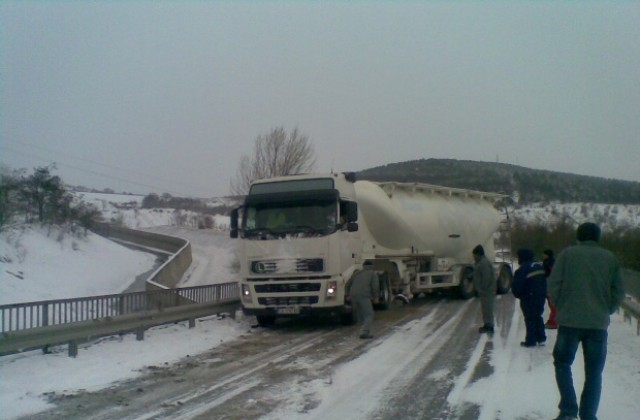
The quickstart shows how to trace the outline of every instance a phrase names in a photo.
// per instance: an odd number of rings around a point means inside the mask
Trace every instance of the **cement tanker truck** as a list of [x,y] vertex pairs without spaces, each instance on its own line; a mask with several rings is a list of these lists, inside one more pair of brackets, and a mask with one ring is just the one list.
[[[474,297],[472,248],[480,243],[491,261],[494,255],[494,237],[500,225],[501,215],[494,205],[506,196],[498,194],[414,183],[356,181],[354,173],[332,173],[289,176],[260,180],[253,183],[242,205],[231,212],[231,237],[239,239],[241,303],[245,314],[256,315],[259,325],[273,324],[277,318],[309,314],[326,314],[341,317],[344,323],[353,323],[353,310],[345,300],[345,285],[354,271],[361,268],[364,261],[372,261],[380,279],[381,297],[378,309],[386,309],[392,300],[399,297],[404,300],[442,288],[454,288],[462,298]],[[513,272],[510,264],[494,262],[498,284],[498,293],[506,293],[510,287]]]

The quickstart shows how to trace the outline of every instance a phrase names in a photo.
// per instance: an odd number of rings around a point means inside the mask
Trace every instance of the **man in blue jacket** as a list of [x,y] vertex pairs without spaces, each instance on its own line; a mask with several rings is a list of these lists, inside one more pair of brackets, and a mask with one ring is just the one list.
[[[619,263],[613,254],[599,246],[600,229],[595,223],[582,223],[577,230],[578,244],[567,248],[559,254],[548,282],[549,293],[557,309],[558,334],[553,352],[556,381],[560,392],[559,415],[556,420],[564,420],[575,419],[578,414],[582,420],[595,420],[600,399],[602,384],[602,374],[605,364],[607,349],[607,331],[610,321],[610,315],[618,309],[624,297],[624,293]],[[584,356],[585,380],[579,406],[574,388],[571,368],[577,349],[581,343]]]
[[534,254],[532,250],[528,249],[521,249],[517,251],[519,267],[515,273],[512,288],[513,295],[520,300],[520,306],[524,316],[526,331],[526,340],[520,343],[522,347],[534,347],[537,345],[544,345],[546,338],[543,314],[547,291],[547,285],[544,268],[541,263],[534,261]]

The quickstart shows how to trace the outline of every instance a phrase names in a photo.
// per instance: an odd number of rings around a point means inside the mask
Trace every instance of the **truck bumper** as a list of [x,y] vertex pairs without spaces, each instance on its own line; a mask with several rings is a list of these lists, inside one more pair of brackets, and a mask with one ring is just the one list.
[[297,311],[289,311],[284,308],[274,308],[270,307],[266,308],[249,308],[242,306],[242,308],[244,315],[255,316],[271,316],[280,318],[283,317],[308,316],[312,315],[319,316],[340,316],[340,315],[353,312],[352,306],[348,305],[338,305],[340,306],[324,307],[301,307],[297,308]]

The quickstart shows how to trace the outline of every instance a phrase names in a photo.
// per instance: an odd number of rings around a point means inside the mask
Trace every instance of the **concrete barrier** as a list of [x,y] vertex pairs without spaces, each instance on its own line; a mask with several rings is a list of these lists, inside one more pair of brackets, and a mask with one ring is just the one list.
[[184,239],[156,233],[147,232],[116,226],[106,223],[100,223],[95,225],[92,230],[96,233],[102,236],[120,241],[137,245],[141,247],[161,250],[173,254],[170,258],[155,271],[150,276],[146,281],[146,290],[148,291],[175,288],[192,262],[192,255],[190,242]]

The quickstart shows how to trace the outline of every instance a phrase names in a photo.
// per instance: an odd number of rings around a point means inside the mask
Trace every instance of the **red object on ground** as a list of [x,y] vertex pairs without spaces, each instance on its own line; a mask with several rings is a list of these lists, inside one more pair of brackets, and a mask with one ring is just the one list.
[[548,319],[545,325],[546,328],[551,329],[555,329],[558,327],[556,319],[556,309],[554,305],[552,303],[549,297],[547,295],[547,302],[549,306],[550,310],[549,318]]

